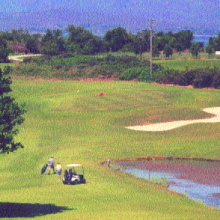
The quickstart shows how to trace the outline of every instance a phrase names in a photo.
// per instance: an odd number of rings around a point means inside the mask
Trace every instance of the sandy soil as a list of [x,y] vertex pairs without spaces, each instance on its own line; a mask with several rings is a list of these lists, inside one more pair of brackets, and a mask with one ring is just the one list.
[[205,119],[187,120],[183,120],[170,122],[150,124],[148,125],[144,125],[138,126],[140,125],[134,126],[129,126],[125,128],[138,131],[165,131],[174,129],[179,127],[184,126],[191,124],[200,123],[215,123],[220,122],[220,107],[213,107],[211,108],[206,108],[202,110],[206,112],[215,115],[214,117],[209,118]]

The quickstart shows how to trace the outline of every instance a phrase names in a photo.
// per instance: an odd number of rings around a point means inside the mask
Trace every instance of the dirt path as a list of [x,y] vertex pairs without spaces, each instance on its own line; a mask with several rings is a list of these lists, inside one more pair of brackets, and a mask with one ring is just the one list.
[[19,55],[9,56],[8,59],[10,60],[17,61],[21,61],[22,63],[23,59],[23,58],[27,57],[40,56],[42,55],[40,54],[28,54],[24,55]]
[[146,125],[138,126],[129,126],[125,128],[138,131],[165,131],[174,129],[179,127],[184,126],[191,124],[200,123],[215,123],[220,122],[220,107],[214,107],[210,108],[206,108],[202,110],[208,113],[216,115],[215,116],[211,118],[204,119],[188,120],[184,120],[169,122],[158,123]]

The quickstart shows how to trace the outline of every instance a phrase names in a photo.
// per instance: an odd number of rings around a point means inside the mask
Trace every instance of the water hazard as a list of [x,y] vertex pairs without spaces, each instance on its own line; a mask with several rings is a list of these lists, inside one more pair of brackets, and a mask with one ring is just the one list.
[[141,178],[144,178],[156,182],[162,182],[162,184],[169,185],[168,189],[184,194],[189,197],[189,198],[198,202],[202,202],[208,206],[213,207],[213,202],[216,209],[217,208],[220,209],[220,163],[216,162],[187,161],[181,160],[182,161],[166,160],[152,160],[148,161],[144,160],[140,160],[136,161],[121,161],[114,164],[113,168],[120,168],[121,171],[129,173]]

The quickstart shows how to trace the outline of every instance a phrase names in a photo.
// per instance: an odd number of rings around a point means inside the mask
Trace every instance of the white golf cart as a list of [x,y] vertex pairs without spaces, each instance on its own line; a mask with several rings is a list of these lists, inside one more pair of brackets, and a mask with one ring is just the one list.
[[86,183],[85,177],[84,174],[84,170],[83,165],[79,164],[68,164],[70,165],[66,165],[65,168],[63,182],[63,184],[69,184],[73,185],[82,183]]

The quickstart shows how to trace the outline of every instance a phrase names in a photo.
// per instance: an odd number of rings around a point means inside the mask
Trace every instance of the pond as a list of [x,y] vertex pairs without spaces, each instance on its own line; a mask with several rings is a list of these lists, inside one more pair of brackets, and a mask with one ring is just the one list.
[[216,209],[217,208],[220,209],[220,163],[216,162],[209,162],[177,160],[139,160],[135,161],[124,161],[116,162],[113,166],[114,169],[119,169],[124,172],[132,174],[138,177],[148,179],[148,180],[167,185],[168,189],[184,194],[193,200],[204,203],[208,206],[213,207],[213,202]]

